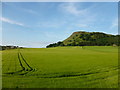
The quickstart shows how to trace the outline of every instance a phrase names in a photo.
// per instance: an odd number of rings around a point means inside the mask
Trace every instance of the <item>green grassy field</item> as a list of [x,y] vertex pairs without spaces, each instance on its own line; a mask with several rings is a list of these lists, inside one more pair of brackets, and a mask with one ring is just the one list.
[[118,47],[106,46],[86,46],[82,48],[80,47],[65,47],[45,48],[29,48],[17,50],[8,50],[2,51],[2,58],[3,56],[2,62],[3,78],[2,76],[3,82],[2,80],[3,88],[117,88],[118,86]]

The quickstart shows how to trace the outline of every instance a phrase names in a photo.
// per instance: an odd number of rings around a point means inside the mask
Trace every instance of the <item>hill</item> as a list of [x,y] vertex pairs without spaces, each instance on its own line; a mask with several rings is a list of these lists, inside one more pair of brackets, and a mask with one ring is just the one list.
[[47,48],[49,47],[64,46],[110,46],[114,45],[117,46],[115,45],[119,46],[120,42],[119,44],[120,40],[119,42],[118,39],[120,36],[120,35],[104,34],[106,33],[98,32],[90,32],[78,31],[80,32],[75,32],[69,37],[63,41],[61,42],[60,40],[59,42],[48,45]]

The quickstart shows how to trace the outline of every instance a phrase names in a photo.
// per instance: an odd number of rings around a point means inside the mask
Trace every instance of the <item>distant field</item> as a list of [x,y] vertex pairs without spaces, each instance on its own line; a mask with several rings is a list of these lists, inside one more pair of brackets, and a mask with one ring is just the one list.
[[118,47],[106,46],[86,46],[84,47],[65,47],[45,48],[29,48],[23,49],[17,50],[19,49],[13,50],[8,50],[2,51],[2,58],[3,56],[2,63],[3,77],[2,85],[3,83],[3,88],[117,88],[118,86]]

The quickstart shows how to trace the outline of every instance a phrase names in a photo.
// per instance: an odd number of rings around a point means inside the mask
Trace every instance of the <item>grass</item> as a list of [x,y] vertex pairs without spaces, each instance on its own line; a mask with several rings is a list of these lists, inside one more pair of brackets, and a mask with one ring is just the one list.
[[[118,86],[118,47],[106,46],[86,46],[82,48],[80,47],[65,47],[45,48],[29,48],[17,50],[8,50],[2,51],[2,55],[3,57],[2,61],[3,69],[3,77],[2,85],[3,83],[3,88],[117,88]],[[20,60],[22,64],[24,68],[21,67],[20,62]]]

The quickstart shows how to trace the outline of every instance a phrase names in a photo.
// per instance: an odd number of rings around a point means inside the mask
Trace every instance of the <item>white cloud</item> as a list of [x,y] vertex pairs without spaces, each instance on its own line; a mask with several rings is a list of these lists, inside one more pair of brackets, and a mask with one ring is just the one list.
[[27,12],[33,14],[39,14],[37,12],[31,9],[19,8],[20,9],[25,12]]
[[84,15],[88,13],[90,11],[88,9],[92,7],[82,9],[84,8],[80,8],[80,4],[79,7],[78,7],[76,3],[64,3],[60,5],[59,8],[60,9],[65,12],[68,13],[72,14],[76,16],[80,15]]
[[92,10],[98,6],[95,4],[94,4],[90,6],[85,8],[84,6],[83,8],[83,5],[79,3],[80,4],[72,2],[71,2],[69,3],[64,3],[60,4],[60,7],[59,5],[58,9],[66,14],[70,14],[75,16],[71,17],[71,19],[74,20],[70,23],[69,21],[67,21],[73,26],[84,28],[90,28],[93,23],[97,21],[95,20],[99,19],[97,17],[97,13],[93,13]]
[[109,28],[113,28],[118,27],[118,18],[115,18],[112,23],[111,27]]
[[[38,48],[44,48],[48,45],[53,43],[55,42],[51,42],[43,41],[35,42],[29,41],[31,42],[27,42],[22,45],[27,47]],[[20,44],[20,46],[21,46],[21,45]],[[26,45],[27,45],[28,46],[26,46]]]
[[21,26],[25,26],[23,23],[17,22],[7,18],[1,17],[0,20],[7,23],[14,24]]

